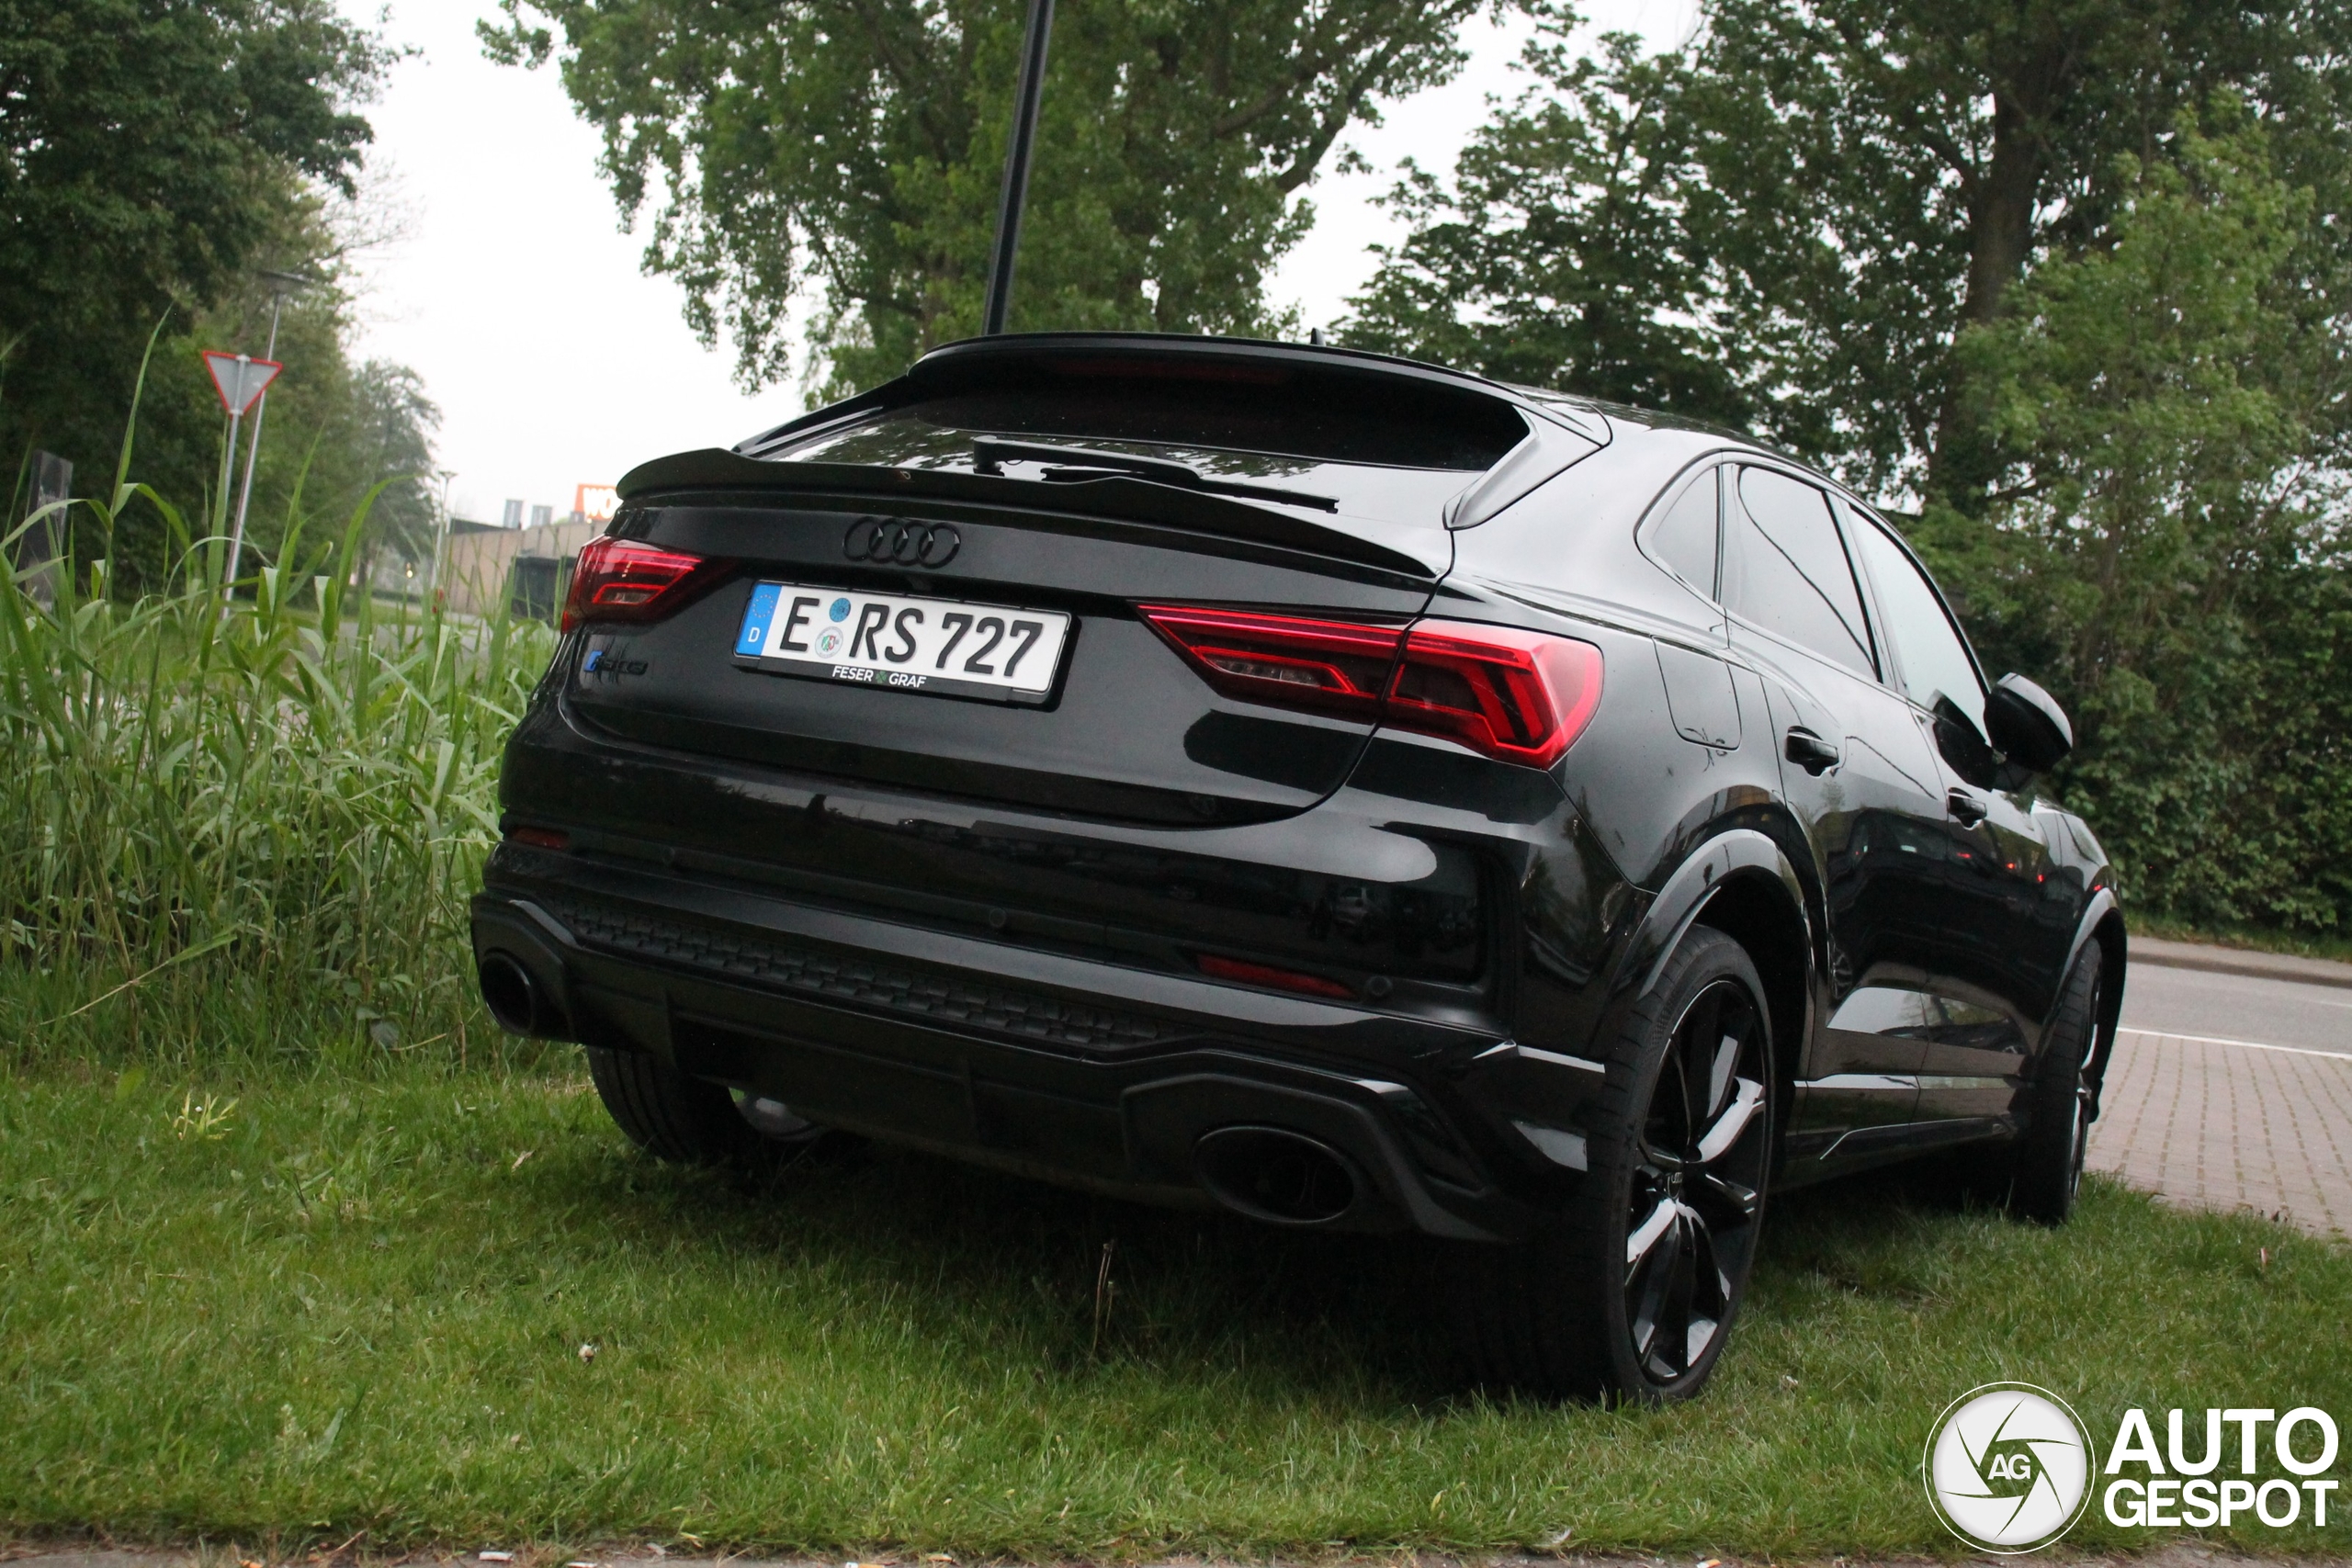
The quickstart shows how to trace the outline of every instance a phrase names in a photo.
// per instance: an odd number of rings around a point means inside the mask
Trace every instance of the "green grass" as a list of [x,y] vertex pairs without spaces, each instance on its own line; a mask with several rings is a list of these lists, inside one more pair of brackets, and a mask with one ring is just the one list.
[[[1917,1473],[1927,1427],[1949,1399],[1991,1379],[2032,1380],[2074,1401],[2104,1447],[2123,1407],[2255,1404],[2352,1409],[2341,1335],[2352,1254],[2250,1219],[2182,1215],[2096,1182],[2075,1225],[2054,1234],[1946,1207],[1877,1179],[1781,1203],[1730,1358],[1702,1401],[1666,1412],[1498,1406],[1459,1392],[1422,1300],[1442,1257],[1400,1241],[1283,1235],[1231,1220],[1136,1210],[886,1150],[813,1160],[755,1187],[645,1161],[613,1131],[569,1053],[485,1068],[337,1052],[310,1069],[264,1066],[184,1081],[61,1066],[0,1080],[0,1533],[337,1541],[363,1529],[372,1548],[627,1539],[842,1553],[894,1549],[1050,1557],[1543,1544],[1743,1553],[1957,1551],[1924,1506]],[[2231,1538],[2243,1549],[2312,1551],[2337,1533],[2252,1528]],[[2081,1548],[2145,1547],[2158,1532],[2120,1532],[2092,1512],[2071,1540]]]

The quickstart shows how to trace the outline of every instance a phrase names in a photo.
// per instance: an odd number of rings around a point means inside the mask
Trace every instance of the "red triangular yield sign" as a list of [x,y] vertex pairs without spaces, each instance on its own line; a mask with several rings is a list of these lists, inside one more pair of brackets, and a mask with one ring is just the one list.
[[225,409],[232,414],[242,414],[259,398],[283,368],[279,362],[247,357],[217,351],[204,351],[202,356]]

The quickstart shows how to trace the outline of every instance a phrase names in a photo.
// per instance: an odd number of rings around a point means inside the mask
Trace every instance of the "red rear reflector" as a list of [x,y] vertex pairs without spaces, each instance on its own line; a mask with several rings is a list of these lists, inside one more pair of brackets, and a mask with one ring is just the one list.
[[512,829],[507,836],[516,841],[548,850],[560,851],[568,849],[568,833],[559,830],[526,826]]
[[1473,623],[1424,621],[1408,630],[1256,613],[1144,604],[1138,612],[1216,689],[1238,699],[1352,717],[1451,739],[1498,760],[1546,769],[1569,749],[1597,711],[1603,674],[1602,655],[1592,644],[1538,632]]
[[1197,954],[1195,961],[1202,973],[1215,978],[1334,998],[1353,999],[1354,992],[1343,984],[1320,976],[1211,954]]
[[720,564],[702,557],[610,537],[599,537],[582,547],[574,568],[561,621],[561,629],[567,632],[590,622],[646,623],[662,618],[685,604],[688,585],[707,579],[708,570]]

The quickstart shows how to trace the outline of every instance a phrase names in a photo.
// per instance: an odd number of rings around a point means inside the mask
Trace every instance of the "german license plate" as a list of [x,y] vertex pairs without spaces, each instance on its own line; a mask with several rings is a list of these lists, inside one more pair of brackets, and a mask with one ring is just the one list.
[[1071,625],[1068,614],[767,581],[754,586],[733,650],[737,663],[769,671],[921,694],[964,696],[1014,703],[1040,703],[1049,695]]

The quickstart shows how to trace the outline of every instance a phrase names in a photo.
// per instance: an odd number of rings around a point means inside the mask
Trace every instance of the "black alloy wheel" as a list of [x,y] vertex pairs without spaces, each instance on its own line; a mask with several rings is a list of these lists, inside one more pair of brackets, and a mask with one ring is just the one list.
[[1652,1089],[1634,1169],[1626,1225],[1624,1319],[1634,1356],[1646,1377],[1665,1388],[1703,1363],[1728,1324],[1755,1251],[1769,1156],[1770,1099],[1765,1024],[1751,993],[1735,978],[1717,977],[1690,1001],[1674,1029]]
[[611,1118],[630,1141],[657,1158],[673,1164],[735,1167],[755,1170],[773,1164],[778,1145],[744,1115],[727,1088],[680,1072],[675,1066],[648,1053],[591,1046],[585,1050],[593,1081]]
[[1978,1179],[2004,1201],[2012,1216],[2054,1226],[2070,1219],[2079,1190],[2095,1098],[2090,1068],[2098,1043],[2104,970],[2102,951],[2095,942],[2086,943],[2070,974],[2025,1098],[2029,1114],[2024,1129],[2013,1143],[1979,1156],[1984,1165]]
[[1724,931],[1698,926],[1688,932],[1623,1027],[1601,1098],[1586,1114],[1589,1168],[1555,1223],[1520,1245],[1464,1247],[1455,1254],[1453,1301],[1473,1372],[1481,1383],[1542,1397],[1657,1404],[1688,1398],[1701,1390],[1723,1351],[1756,1257],[1774,1145],[1773,1046],[1761,979],[1745,949]]

